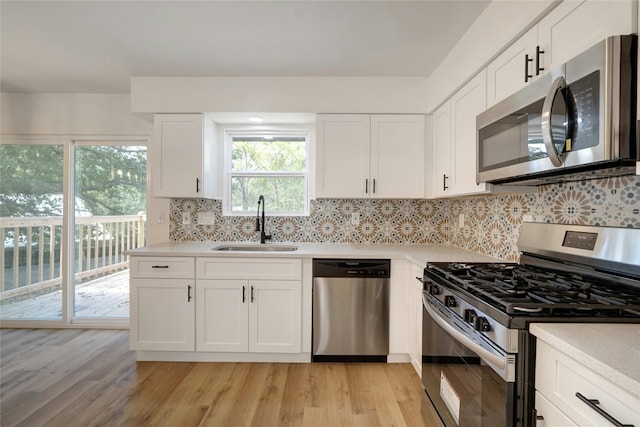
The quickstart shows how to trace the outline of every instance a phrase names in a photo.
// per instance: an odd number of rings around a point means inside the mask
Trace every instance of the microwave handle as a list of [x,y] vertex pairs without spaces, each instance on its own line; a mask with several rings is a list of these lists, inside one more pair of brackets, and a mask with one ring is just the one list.
[[553,102],[558,91],[562,89],[566,88],[566,81],[564,76],[558,76],[553,82],[544,100],[541,118],[541,124],[542,138],[548,154],[549,158],[554,166],[561,167],[563,162],[554,145],[553,140],[551,118]]

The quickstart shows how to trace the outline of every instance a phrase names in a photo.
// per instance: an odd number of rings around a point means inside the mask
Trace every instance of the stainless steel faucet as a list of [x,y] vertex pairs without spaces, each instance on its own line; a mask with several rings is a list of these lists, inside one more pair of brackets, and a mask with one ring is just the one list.
[[[263,195],[259,195],[258,205],[256,223],[256,231],[260,231],[260,243],[265,244],[267,240],[271,240],[273,235],[265,233],[265,203]],[[260,206],[262,203],[262,214],[260,214]]]

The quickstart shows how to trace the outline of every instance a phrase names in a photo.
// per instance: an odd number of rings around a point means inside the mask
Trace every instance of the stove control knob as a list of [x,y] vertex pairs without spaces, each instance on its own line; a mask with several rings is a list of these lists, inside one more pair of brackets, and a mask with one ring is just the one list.
[[477,316],[476,312],[474,310],[470,309],[465,309],[464,312],[464,320],[469,323],[474,323]]
[[437,285],[433,284],[432,283],[429,287],[429,293],[432,295],[438,295],[440,292],[439,288]]
[[491,327],[489,323],[486,318],[479,316],[475,318],[474,323],[474,329],[478,331],[487,332],[491,331]]
[[457,305],[457,303],[454,296],[452,295],[446,295],[444,301],[446,306],[449,307],[456,307]]

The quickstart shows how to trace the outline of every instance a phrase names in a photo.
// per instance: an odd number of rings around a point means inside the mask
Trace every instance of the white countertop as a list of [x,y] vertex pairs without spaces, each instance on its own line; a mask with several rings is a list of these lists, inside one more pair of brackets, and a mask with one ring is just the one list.
[[598,374],[621,387],[635,397],[640,398],[640,324],[593,324],[589,323],[573,324],[538,323],[530,325],[530,332],[534,335]]
[[418,245],[388,244],[296,243],[267,243],[271,246],[286,245],[298,246],[298,250],[281,252],[275,251],[254,252],[242,251],[216,251],[211,249],[223,245],[238,245],[245,244],[255,246],[255,242],[238,243],[234,242],[168,242],[135,249],[125,253],[129,255],[144,256],[189,256],[244,257],[283,257],[306,258],[320,257],[335,258],[376,258],[405,259],[419,266],[423,266],[428,262],[447,262],[451,261],[474,262],[498,262],[502,260],[449,245]]

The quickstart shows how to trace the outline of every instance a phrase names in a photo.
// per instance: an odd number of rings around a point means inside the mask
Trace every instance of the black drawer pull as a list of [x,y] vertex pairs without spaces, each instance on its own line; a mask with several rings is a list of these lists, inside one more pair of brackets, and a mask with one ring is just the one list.
[[170,267],[167,265],[153,265],[152,268],[155,269],[167,269]]
[[631,424],[623,424],[618,421],[604,410],[598,406],[600,402],[596,399],[590,399],[586,397],[579,392],[576,392],[575,395],[577,397],[591,408],[601,415],[608,421],[617,427],[635,427]]
[[188,285],[188,290],[187,301],[190,302],[192,298],[191,293],[191,289],[192,289],[191,285]]

